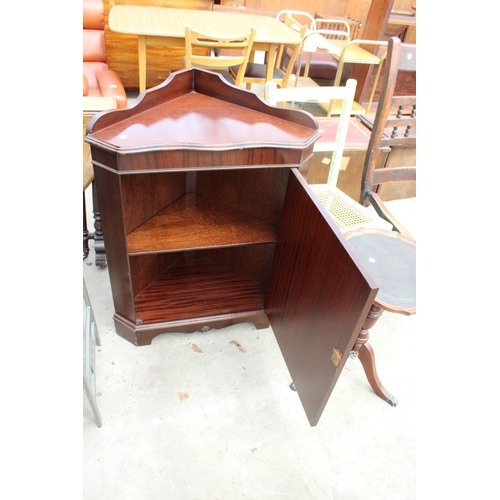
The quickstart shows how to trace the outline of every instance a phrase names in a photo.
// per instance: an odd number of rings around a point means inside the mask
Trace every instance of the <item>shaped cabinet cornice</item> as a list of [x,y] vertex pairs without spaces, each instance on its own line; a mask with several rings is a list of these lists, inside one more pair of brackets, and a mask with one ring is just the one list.
[[320,134],[315,117],[303,111],[269,106],[255,94],[226,83],[218,74],[198,69],[189,69],[172,74],[163,84],[142,93],[132,108],[97,114],[88,125],[86,141],[90,144],[115,311],[114,320],[117,333],[137,346],[149,344],[155,336],[163,333],[204,331],[250,321],[260,328],[272,327],[311,425],[316,425],[377,292],[376,284],[360,264],[297,170],[311,159],[313,147]]

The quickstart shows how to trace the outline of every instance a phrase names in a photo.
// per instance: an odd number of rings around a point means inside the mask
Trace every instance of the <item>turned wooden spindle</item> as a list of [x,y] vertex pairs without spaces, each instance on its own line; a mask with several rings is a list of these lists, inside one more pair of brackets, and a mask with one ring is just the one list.
[[369,383],[372,388],[377,395],[386,401],[392,406],[396,406],[398,404],[396,397],[389,393],[382,384],[377,374],[374,351],[369,342],[370,335],[369,330],[373,327],[384,312],[383,308],[374,303],[371,308],[363,324],[351,354],[352,357],[358,357],[361,362]]

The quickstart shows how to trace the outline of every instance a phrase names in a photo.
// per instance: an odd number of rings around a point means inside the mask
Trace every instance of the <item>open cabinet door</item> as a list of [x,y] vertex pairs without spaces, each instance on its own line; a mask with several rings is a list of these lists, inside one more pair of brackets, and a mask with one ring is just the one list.
[[266,302],[266,312],[297,391],[311,426],[316,425],[349,355],[378,290],[376,283],[359,261],[340,232],[296,169],[291,169],[271,272]]

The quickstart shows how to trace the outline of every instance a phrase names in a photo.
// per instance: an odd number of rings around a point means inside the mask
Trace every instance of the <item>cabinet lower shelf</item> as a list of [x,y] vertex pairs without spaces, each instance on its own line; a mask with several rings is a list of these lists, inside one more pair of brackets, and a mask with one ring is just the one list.
[[170,321],[180,321],[213,316],[217,317],[245,312],[263,312],[266,290],[264,286],[254,281],[236,273],[202,256],[189,252],[183,256],[163,274],[150,284],[136,296],[134,300],[137,324],[148,325],[156,323],[166,323]]

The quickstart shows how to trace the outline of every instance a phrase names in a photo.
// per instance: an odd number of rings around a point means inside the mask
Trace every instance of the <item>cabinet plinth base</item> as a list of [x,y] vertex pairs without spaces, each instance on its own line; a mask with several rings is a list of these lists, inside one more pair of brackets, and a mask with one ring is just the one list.
[[262,311],[250,311],[245,313],[232,314],[193,319],[189,321],[168,322],[143,325],[138,325],[117,314],[114,315],[114,320],[116,333],[136,346],[150,345],[154,337],[167,333],[186,333],[203,332],[215,329],[220,329],[240,323],[253,323],[257,329],[263,329],[269,327],[269,321],[267,315]]

